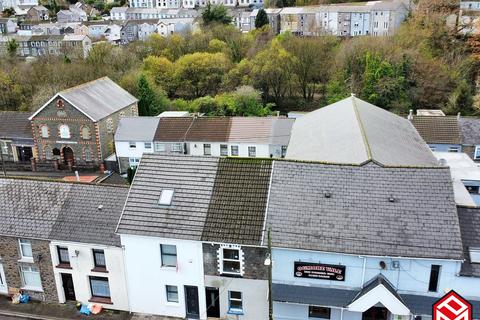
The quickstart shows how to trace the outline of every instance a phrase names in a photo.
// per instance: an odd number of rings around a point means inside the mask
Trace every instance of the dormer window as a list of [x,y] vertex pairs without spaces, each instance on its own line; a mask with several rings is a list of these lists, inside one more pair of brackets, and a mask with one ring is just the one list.
[[159,203],[161,205],[167,205],[167,206],[171,205],[172,199],[173,199],[174,191],[173,189],[163,189],[160,196]]

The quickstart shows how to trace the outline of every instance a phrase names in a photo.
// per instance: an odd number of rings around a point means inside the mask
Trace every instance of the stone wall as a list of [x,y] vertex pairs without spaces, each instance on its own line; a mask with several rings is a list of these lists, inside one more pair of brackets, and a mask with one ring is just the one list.
[[[268,280],[268,267],[264,265],[264,262],[268,252],[267,248],[259,247],[252,247],[242,246],[244,266],[243,267],[244,273],[242,278],[249,279],[253,279]],[[218,251],[221,245],[217,244],[211,245],[213,244],[203,243],[204,271],[205,275],[216,276],[228,276],[226,275],[221,275],[218,271]]]
[[9,288],[22,288],[22,281],[20,273],[20,265],[23,264],[36,266],[39,270],[42,284],[43,292],[25,291],[34,299],[44,301],[54,302],[58,301],[58,297],[54,278],[53,269],[49,246],[49,242],[40,240],[31,240],[34,260],[33,264],[19,262],[21,255],[19,245],[19,239],[10,237],[0,237],[0,253],[1,259],[0,263],[3,265],[6,281]]

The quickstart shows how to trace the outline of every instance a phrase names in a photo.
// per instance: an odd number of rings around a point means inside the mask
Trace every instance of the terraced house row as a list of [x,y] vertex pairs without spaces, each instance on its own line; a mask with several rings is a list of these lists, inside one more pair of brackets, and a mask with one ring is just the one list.
[[475,206],[460,206],[456,204],[450,169],[438,162],[411,122],[352,96],[298,118],[293,125],[285,157],[259,158],[158,153],[143,154],[130,188],[7,178],[0,179],[0,256],[0,273],[5,293],[10,286],[23,288],[36,298],[63,303],[69,300],[91,301],[112,309],[190,319],[268,319],[271,306],[274,319],[386,320],[432,318],[432,304],[453,288],[473,305],[473,319],[480,318],[480,228],[480,210]]

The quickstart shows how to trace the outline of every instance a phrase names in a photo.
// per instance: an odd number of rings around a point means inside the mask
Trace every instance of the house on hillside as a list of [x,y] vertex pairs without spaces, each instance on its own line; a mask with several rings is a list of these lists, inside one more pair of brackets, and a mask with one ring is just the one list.
[[38,160],[45,161],[56,159],[62,164],[71,165],[103,166],[103,161],[114,152],[113,137],[120,118],[138,115],[137,99],[108,78],[104,77],[60,92],[56,94],[30,117]]
[[443,152],[462,152],[461,137],[460,133],[459,118],[458,116],[433,115],[414,115],[410,112],[409,119],[415,127],[420,135],[429,146],[432,151]]
[[27,17],[27,20],[34,21],[42,21],[49,20],[49,10],[45,7],[41,5],[37,5],[28,9],[26,17]]
[[0,111],[0,123],[2,124],[0,127],[0,147],[3,158],[6,161],[23,162],[30,162],[30,160],[34,155],[34,142],[32,134],[31,125],[29,119],[30,113],[25,112],[5,111]]

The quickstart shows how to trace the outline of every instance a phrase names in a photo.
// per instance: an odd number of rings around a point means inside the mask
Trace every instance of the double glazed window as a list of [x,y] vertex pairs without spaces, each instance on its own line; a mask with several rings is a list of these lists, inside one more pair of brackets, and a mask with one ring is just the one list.
[[248,156],[251,157],[256,157],[256,147],[253,146],[249,146],[248,149]]
[[204,155],[211,155],[211,145],[209,144],[205,144],[203,145],[204,151]]
[[331,315],[331,309],[326,307],[313,306],[309,306],[309,318],[315,318],[330,319]]
[[176,246],[174,245],[168,245],[162,244],[160,245],[161,257],[161,263],[162,267],[176,267],[177,265],[177,253]]
[[232,145],[231,148],[231,156],[238,156],[239,154],[239,147],[236,145]]
[[109,287],[108,278],[100,277],[96,277],[90,276],[89,279],[92,297],[102,298],[106,298],[109,299],[110,297],[110,291]]
[[431,265],[431,270],[429,284],[428,291],[432,292],[436,292],[438,291],[438,287],[439,277],[441,266],[439,265]]
[[20,269],[23,286],[26,288],[39,289],[41,290],[42,286],[41,284],[41,280],[39,271],[37,267],[32,265],[20,265]]
[[23,258],[32,259],[33,257],[32,249],[32,245],[30,241],[29,240],[21,239],[19,241],[21,257],[23,260]]
[[480,146],[476,146],[475,149],[474,159],[480,159]]
[[237,314],[241,314],[243,313],[243,309],[242,292],[234,291],[229,291],[229,313]]
[[70,265],[69,255],[68,250],[68,248],[59,246],[57,246],[58,262],[62,265]]
[[180,153],[183,152],[183,148],[181,143],[174,143],[173,145],[172,143],[171,151],[174,152]]
[[177,303],[179,302],[178,293],[178,286],[166,285],[166,291],[167,301],[169,302],[173,302]]
[[157,141],[154,145],[155,151],[158,152],[164,152],[165,150],[165,144],[161,143],[157,143]]
[[234,248],[221,248],[222,252],[221,251],[222,257],[222,267],[221,269],[223,273],[236,274],[241,274],[241,268],[240,249]]
[[223,156],[228,156],[228,145],[222,144],[220,146],[220,155]]
[[94,264],[95,268],[102,269],[106,269],[106,262],[105,257],[104,250],[98,249],[94,249],[92,250],[93,254]]

